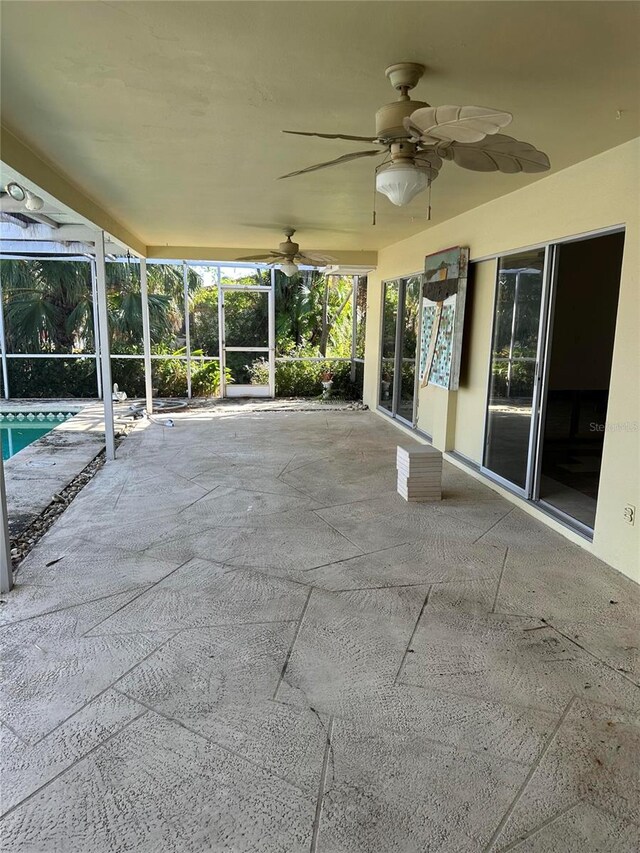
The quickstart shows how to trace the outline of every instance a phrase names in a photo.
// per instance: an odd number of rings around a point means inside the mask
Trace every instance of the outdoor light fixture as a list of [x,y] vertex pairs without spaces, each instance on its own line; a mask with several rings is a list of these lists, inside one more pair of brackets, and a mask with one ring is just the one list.
[[44,200],[37,195],[27,190],[25,192],[26,197],[25,208],[30,211],[38,211],[42,209],[44,205]]
[[395,206],[403,206],[409,203],[416,195],[424,190],[428,184],[428,177],[426,172],[409,162],[394,162],[379,170],[376,176],[376,190],[388,197]]
[[26,196],[26,192],[20,185],[15,182],[11,182],[6,185],[6,192],[16,201],[21,202],[25,200]]
[[292,261],[288,261],[279,265],[279,269],[288,277],[292,276],[298,272],[298,266]]
[[44,205],[44,201],[41,197],[26,189],[16,182],[11,182],[6,185],[5,190],[12,199],[17,202],[24,202],[25,209],[31,211],[38,211],[42,209]]

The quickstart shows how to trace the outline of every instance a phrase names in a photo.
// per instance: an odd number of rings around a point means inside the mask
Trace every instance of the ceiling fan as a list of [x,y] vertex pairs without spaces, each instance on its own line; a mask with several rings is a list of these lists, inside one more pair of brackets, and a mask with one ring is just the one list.
[[292,241],[291,237],[295,234],[295,229],[287,227],[284,231],[286,240],[280,243],[278,250],[273,250],[266,254],[238,258],[237,261],[265,261],[268,265],[277,267],[289,277],[298,272],[298,265],[313,266],[325,266],[336,262],[332,257],[315,253],[300,253],[299,244]]
[[385,160],[376,169],[376,190],[385,195],[397,206],[406,205],[437,177],[444,160],[449,160],[464,168],[479,171],[499,171],[508,173],[545,171],[550,168],[549,157],[530,144],[498,132],[512,121],[511,113],[486,107],[445,105],[434,108],[422,101],[411,101],[408,92],[415,87],[425,71],[425,66],[415,63],[403,62],[389,66],[385,72],[392,85],[401,94],[397,101],[382,106],[376,113],[376,136],[361,136],[293,131],[282,131],[291,134],[374,143],[383,147],[355,152],[281,176],[289,178],[360,158],[385,155]]

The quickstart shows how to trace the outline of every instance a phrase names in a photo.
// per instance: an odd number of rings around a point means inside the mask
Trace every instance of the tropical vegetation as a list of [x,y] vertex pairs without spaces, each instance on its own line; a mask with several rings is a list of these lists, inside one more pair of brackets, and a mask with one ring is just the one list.
[[[53,358],[12,358],[8,360],[10,396],[94,397],[97,390],[91,270],[88,262],[72,260],[15,259],[0,262],[7,353],[57,356]],[[276,388],[277,395],[316,396],[322,392],[320,374],[329,368],[334,374],[334,392],[342,396],[358,396],[361,391],[350,382],[351,364],[330,359],[351,357],[352,313],[352,278],[327,277],[316,271],[303,271],[289,279],[277,270],[275,277],[276,355],[288,359],[327,359],[323,361],[277,361]],[[187,390],[185,295],[182,264],[148,264],[149,314],[154,392],[159,396],[186,396]],[[220,282],[206,268],[188,267],[187,281],[192,393],[199,396],[217,395],[220,383],[219,357],[218,284],[250,285],[271,283],[269,270],[223,268]],[[142,357],[142,307],[138,264],[127,260],[107,263],[107,296],[113,381],[131,397],[144,394],[144,371]],[[266,346],[268,303],[265,293],[249,290],[225,291],[226,342],[228,346]],[[253,353],[228,353],[227,382],[263,382],[267,365]],[[357,356],[363,356],[366,289],[359,290]]]

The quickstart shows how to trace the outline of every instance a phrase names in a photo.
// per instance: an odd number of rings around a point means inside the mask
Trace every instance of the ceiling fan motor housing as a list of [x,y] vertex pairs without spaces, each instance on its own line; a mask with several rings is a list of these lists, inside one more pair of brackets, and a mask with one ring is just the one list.
[[398,100],[382,106],[376,113],[376,136],[381,139],[394,139],[407,138],[408,134],[403,124],[403,119],[410,116],[416,110],[430,105],[422,101],[404,100]]
[[279,250],[282,254],[287,255],[292,257],[296,255],[299,251],[299,244],[291,241],[290,237],[287,237],[287,240],[280,243],[279,246]]

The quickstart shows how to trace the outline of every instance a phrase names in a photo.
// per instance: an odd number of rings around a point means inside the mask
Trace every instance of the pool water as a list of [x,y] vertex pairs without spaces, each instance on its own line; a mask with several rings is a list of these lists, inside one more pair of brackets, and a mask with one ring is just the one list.
[[73,412],[1,412],[0,417],[0,433],[2,445],[2,457],[5,461],[35,441],[49,432],[60,423],[66,421],[76,413]]

